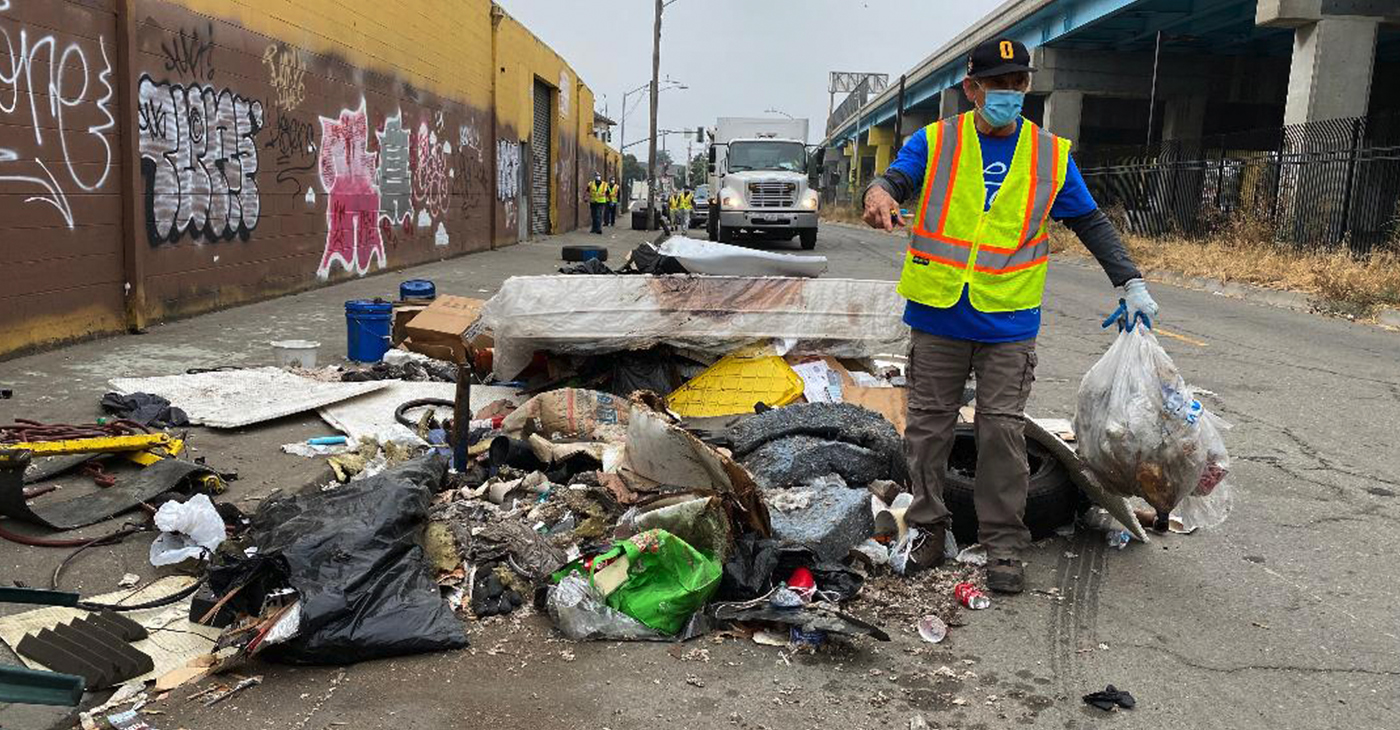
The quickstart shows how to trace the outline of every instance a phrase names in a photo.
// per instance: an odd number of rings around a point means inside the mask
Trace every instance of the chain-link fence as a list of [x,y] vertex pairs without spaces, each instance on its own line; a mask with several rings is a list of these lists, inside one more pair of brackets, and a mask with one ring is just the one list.
[[1075,157],[1100,206],[1123,210],[1129,230],[1146,235],[1206,236],[1228,224],[1243,221],[1264,223],[1274,230],[1277,241],[1303,248],[1334,249],[1345,247],[1356,254],[1400,250],[1400,114],[1360,118],[1347,118],[1183,141],[1168,141],[1150,146],[1088,148]]

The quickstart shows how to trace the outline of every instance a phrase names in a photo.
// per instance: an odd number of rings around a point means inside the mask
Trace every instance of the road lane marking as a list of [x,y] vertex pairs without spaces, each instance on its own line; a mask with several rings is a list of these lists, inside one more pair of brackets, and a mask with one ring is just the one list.
[[1209,347],[1208,343],[1159,328],[1153,328],[1153,332],[1158,335],[1166,336],[1174,339],[1201,347]]

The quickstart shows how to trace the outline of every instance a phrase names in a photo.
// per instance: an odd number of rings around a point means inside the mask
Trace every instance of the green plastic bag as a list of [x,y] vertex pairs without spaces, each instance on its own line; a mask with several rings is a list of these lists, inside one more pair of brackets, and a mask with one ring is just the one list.
[[683,540],[661,529],[652,529],[618,543],[613,550],[594,561],[596,565],[618,554],[625,554],[630,563],[627,580],[605,599],[608,605],[667,635],[674,635],[683,630],[693,613],[703,607],[717,590],[722,576],[722,566],[718,560],[698,551]]

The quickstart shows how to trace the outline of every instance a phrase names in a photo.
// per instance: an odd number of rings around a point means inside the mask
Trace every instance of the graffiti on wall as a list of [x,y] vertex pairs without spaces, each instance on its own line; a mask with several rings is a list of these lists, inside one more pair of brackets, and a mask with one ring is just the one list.
[[317,146],[315,125],[292,116],[285,111],[278,111],[275,122],[270,122],[268,126],[270,137],[263,147],[275,153],[276,181],[279,185],[294,185],[293,195],[300,194],[305,186],[301,181],[301,176],[311,173],[317,165]]
[[[74,229],[75,219],[68,192],[95,192],[107,183],[113,160],[113,144],[107,135],[117,124],[110,106],[115,94],[110,56],[102,36],[94,44],[90,41],[61,43],[52,35],[30,33],[28,28],[20,28],[16,39],[7,28],[0,27],[0,37],[8,54],[0,58],[0,123],[14,128],[14,142],[0,146],[0,183],[13,183],[33,193],[23,200],[48,204],[58,211],[69,229]],[[9,9],[8,0],[0,0],[0,14]]]
[[413,201],[431,218],[439,218],[445,213],[448,204],[449,184],[447,157],[451,150],[450,143],[440,140],[438,133],[442,119],[439,113],[437,128],[431,130],[426,120],[421,121],[413,141],[413,158],[412,175]]
[[459,128],[459,148],[465,151],[470,149],[479,163],[484,161],[480,131],[475,127],[470,125],[461,125]]
[[305,98],[305,83],[304,78],[307,70],[300,50],[273,43],[266,47],[262,60],[268,71],[269,83],[275,92],[274,103],[283,109],[290,110],[299,106]]
[[383,131],[377,132],[379,144],[379,162],[377,183],[380,191],[380,214],[393,223],[399,223],[412,216],[412,183],[410,169],[410,133],[403,127],[401,110],[395,116],[386,118],[383,127]]
[[141,167],[146,189],[146,214],[149,239],[154,244],[177,240],[184,234],[208,240],[231,239],[236,235],[246,240],[258,221],[261,203],[257,185],[258,149],[255,138],[264,126],[262,103],[224,89],[220,92],[209,86],[157,82],[143,74],[139,81],[137,113]]
[[497,200],[502,201],[514,200],[518,194],[521,159],[520,146],[508,140],[498,140],[497,145]]
[[181,28],[175,36],[161,43],[161,48],[165,61],[165,71],[201,81],[210,82],[214,80],[215,70],[213,60],[214,43],[213,38],[213,26],[211,22],[202,37],[198,29],[188,31]]
[[560,70],[558,89],[558,106],[560,118],[569,118],[572,87],[570,75],[567,70]]
[[380,192],[376,184],[376,155],[368,150],[369,124],[364,100],[357,110],[342,110],[336,119],[321,117],[320,179],[327,196],[327,233],[326,246],[317,273],[320,278],[328,278],[335,263],[349,271],[362,275],[368,272],[375,260],[382,269],[386,264],[385,246],[377,224],[380,207]]

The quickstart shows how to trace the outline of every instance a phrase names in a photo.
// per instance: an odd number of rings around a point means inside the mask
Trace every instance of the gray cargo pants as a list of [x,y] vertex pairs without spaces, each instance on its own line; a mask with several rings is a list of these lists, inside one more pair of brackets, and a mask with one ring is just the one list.
[[1035,339],[1004,343],[983,343],[941,337],[914,330],[908,371],[909,391],[905,447],[912,483],[913,503],[904,517],[910,525],[933,525],[949,520],[950,513],[943,501],[944,477],[965,382],[969,372],[976,373],[976,403],[975,434],[978,447],[974,499],[979,525],[979,538],[992,558],[1015,558],[1030,545],[1030,534],[1023,521],[1028,489],[1028,472],[1023,415],[1033,381],[1036,362]]

